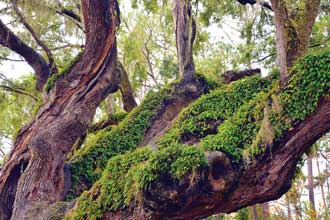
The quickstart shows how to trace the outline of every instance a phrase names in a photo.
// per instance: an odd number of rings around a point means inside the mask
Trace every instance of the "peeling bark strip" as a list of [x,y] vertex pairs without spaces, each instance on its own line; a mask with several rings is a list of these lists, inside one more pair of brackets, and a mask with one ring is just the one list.
[[[0,213],[0,220],[20,220],[31,219],[36,210],[41,210],[49,204],[60,200],[63,188],[63,168],[66,155],[77,139],[85,133],[91,121],[97,106],[110,92],[117,90],[120,78],[117,74],[116,67],[117,56],[115,35],[119,22],[119,14],[117,1],[89,0],[82,0],[82,6],[86,31],[86,44],[85,51],[82,57],[72,68],[69,73],[56,81],[54,86],[33,121],[20,131],[8,160],[0,173],[0,198],[8,198],[0,201],[0,210],[13,210],[12,214]],[[9,31],[4,25],[0,22],[0,34],[8,38],[1,38],[0,42],[13,49],[26,55],[32,54],[39,58],[36,54]],[[14,186],[9,183],[17,183],[17,190]],[[16,167],[22,167],[18,173]],[[28,166],[21,165],[26,163]]]
[[38,54],[35,50],[26,44],[20,39],[11,31],[7,28],[5,24],[0,20],[0,44],[3,46],[8,48],[22,56],[27,62],[34,70],[36,75],[37,81],[37,88],[41,91],[44,85],[49,77],[50,73],[50,69],[48,64],[42,56]]

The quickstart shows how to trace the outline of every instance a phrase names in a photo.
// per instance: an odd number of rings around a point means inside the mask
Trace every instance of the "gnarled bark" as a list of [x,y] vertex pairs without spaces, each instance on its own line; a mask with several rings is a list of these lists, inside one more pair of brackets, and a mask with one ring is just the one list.
[[[12,212],[0,212],[0,220],[31,219],[31,213],[61,199],[63,188],[63,168],[66,155],[79,137],[85,133],[94,115],[95,109],[108,93],[117,90],[120,78],[116,73],[116,43],[115,34],[119,23],[119,14],[117,1],[98,1],[82,0],[82,6],[86,31],[86,45],[84,53],[80,60],[71,68],[70,72],[56,81],[48,96],[32,122],[21,130],[15,142],[14,147],[6,163],[0,173],[0,209],[12,210]],[[18,38],[2,25],[1,33],[8,37],[4,44],[27,55],[26,50],[32,51],[23,44],[23,51]]]

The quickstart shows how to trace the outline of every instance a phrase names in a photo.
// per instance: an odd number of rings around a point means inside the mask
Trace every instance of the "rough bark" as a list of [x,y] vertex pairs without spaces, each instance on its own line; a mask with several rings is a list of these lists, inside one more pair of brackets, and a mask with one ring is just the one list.
[[49,77],[50,73],[50,69],[48,64],[43,57],[39,54],[32,48],[25,43],[15,35],[12,31],[8,29],[4,23],[0,20],[0,44],[3,46],[8,48],[22,56],[27,62],[34,70],[36,75],[37,81],[37,88],[42,91],[43,86],[46,82]]
[[[116,70],[116,45],[115,34],[117,29],[119,12],[117,1],[98,1],[82,0],[82,6],[86,31],[86,45],[84,53],[80,60],[71,68],[70,72],[56,81],[44,103],[33,120],[19,132],[12,151],[6,163],[0,173],[0,220],[32,219],[36,210],[41,210],[48,205],[61,199],[63,188],[63,169],[65,157],[77,139],[85,133],[93,117],[96,108],[108,93],[118,89],[119,77]],[[6,28],[1,25],[1,32],[8,38],[0,38],[10,40],[3,41],[6,46],[28,55],[31,50]]]
[[302,10],[294,9],[296,10],[290,10],[288,6],[291,3],[284,0],[271,0],[273,10],[275,15],[274,17],[276,33],[277,64],[279,68],[282,82],[285,82],[287,80],[290,69],[298,59],[305,55],[308,49],[310,41],[310,37],[312,30],[313,25],[318,14],[320,4],[320,0],[307,0],[303,2],[299,2],[304,5]]
[[174,14],[175,31],[176,41],[177,53],[179,64],[179,73],[184,79],[191,80],[195,72],[195,69],[193,59],[193,43],[195,39],[196,31],[196,24],[192,14],[191,0],[175,0],[174,3],[173,16]]

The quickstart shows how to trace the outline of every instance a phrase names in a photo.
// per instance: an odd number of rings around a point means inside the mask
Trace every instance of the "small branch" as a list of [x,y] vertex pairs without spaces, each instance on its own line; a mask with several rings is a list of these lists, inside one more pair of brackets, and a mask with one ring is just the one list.
[[5,85],[0,85],[0,89],[1,88],[7,91],[12,92],[19,94],[25,95],[30,97],[36,101],[38,101],[38,98],[35,96],[23,90],[16,88]]
[[[276,53],[272,53],[262,58],[252,62],[253,63],[258,63],[263,61],[267,59],[276,55]],[[322,43],[320,43],[314,44],[309,46],[309,48],[313,48],[317,47],[322,46],[327,42],[330,40],[330,38],[325,39]]]
[[25,60],[21,60],[8,58],[1,56],[0,55],[0,59],[3,60],[7,61],[20,62],[25,62]]
[[78,28],[84,32],[85,32],[84,29],[80,15],[76,14],[73,10],[70,10],[64,7],[62,4],[58,3],[58,5],[60,9],[55,11],[57,12],[56,13],[61,15],[65,17],[70,19],[71,21],[75,23]]
[[22,13],[19,9],[17,5],[17,0],[13,0],[12,3],[13,7],[21,22],[27,29],[31,34],[33,38],[36,42],[45,52],[48,58],[49,64],[51,71],[51,73],[57,73],[58,71],[56,65],[54,61],[54,58],[51,51],[47,46],[40,38],[40,37],[37,33],[27,21]]
[[[248,4],[253,5],[257,3],[257,1],[255,0],[237,0],[240,4],[244,5]],[[269,10],[273,11],[272,7],[271,6],[268,2],[261,1],[260,3],[259,1],[260,6],[264,7]]]
[[52,48],[50,49],[52,50],[58,50],[66,48],[84,48],[84,45],[76,44],[68,44],[60,46]]
[[134,108],[138,105],[137,104],[134,97],[134,91],[129,80],[129,78],[127,72],[124,67],[122,63],[118,61],[117,64],[118,71],[119,71],[121,76],[121,80],[119,84],[119,89],[121,93],[122,96],[123,108],[125,111],[129,112]]

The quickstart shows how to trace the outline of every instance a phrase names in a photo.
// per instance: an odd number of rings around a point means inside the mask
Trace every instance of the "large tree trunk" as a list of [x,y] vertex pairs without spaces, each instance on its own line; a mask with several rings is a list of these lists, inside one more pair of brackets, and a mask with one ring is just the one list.
[[95,109],[108,93],[117,90],[120,77],[116,74],[116,42],[115,35],[119,22],[118,18],[119,14],[117,1],[98,1],[82,0],[82,6],[86,31],[86,44],[84,53],[80,60],[72,66],[69,72],[56,81],[35,118],[25,127],[20,131],[8,160],[0,173],[0,220],[6,220],[10,219],[15,220],[36,219],[35,214],[44,209],[49,204],[61,200],[64,182],[63,168],[66,155],[79,137],[85,133],[94,115]]

